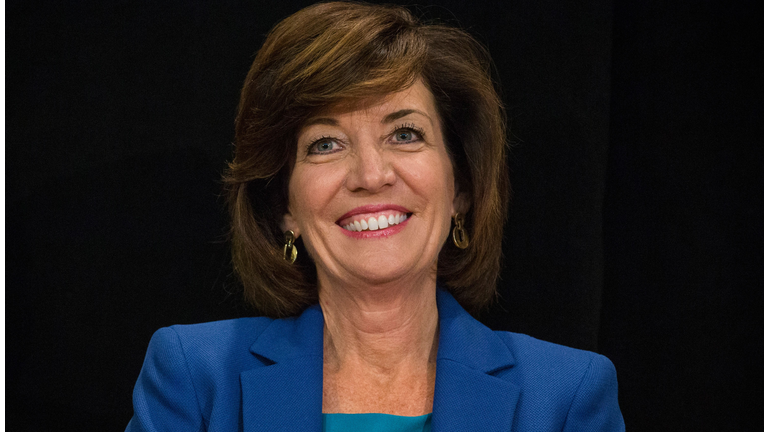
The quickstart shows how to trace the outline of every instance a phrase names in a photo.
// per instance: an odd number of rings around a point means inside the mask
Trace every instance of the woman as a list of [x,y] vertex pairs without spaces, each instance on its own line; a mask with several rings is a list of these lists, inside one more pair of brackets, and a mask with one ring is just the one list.
[[162,329],[154,335],[134,393],[135,414],[128,431],[411,430],[460,431],[623,430],[613,365],[602,356],[538,341],[527,336],[488,330],[464,310],[477,311],[494,299],[508,189],[505,150],[504,112],[489,75],[491,63],[486,51],[462,30],[420,23],[403,8],[327,2],[306,8],[278,24],[270,33],[251,67],[243,89],[236,124],[236,152],[227,175],[235,268],[242,281],[246,299],[266,316]]

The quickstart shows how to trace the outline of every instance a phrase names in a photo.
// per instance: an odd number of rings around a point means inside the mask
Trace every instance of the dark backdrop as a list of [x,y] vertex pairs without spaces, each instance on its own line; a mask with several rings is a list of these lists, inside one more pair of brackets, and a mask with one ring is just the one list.
[[[509,162],[514,190],[505,238],[505,264],[497,306],[480,318],[493,328],[523,332],[544,339],[605,354],[617,365],[621,403],[629,431],[688,431],[759,430],[762,421],[763,293],[762,3],[756,2],[693,1],[515,0],[508,2],[446,2],[441,6],[414,8],[418,13],[466,28],[488,46],[497,63],[513,136]],[[6,413],[8,430],[121,430],[131,417],[131,394],[151,333],[162,326],[244,316],[224,237],[226,221],[219,179],[230,153],[238,90],[269,26],[303,6],[304,2],[168,1],[13,1],[6,2]]]

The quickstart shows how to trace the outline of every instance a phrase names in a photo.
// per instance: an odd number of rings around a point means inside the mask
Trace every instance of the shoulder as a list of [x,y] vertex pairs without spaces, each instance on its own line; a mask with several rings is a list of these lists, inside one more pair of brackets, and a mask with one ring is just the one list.
[[157,330],[153,336],[148,349],[147,357],[153,357],[159,355],[167,359],[176,358],[183,361],[190,372],[194,375],[201,371],[213,372],[223,370],[220,366],[225,365],[234,370],[238,369],[237,365],[253,359],[253,355],[249,352],[249,348],[259,336],[274,320],[267,318],[243,318],[185,325],[175,325]]
[[237,423],[236,408],[240,400],[239,376],[241,372],[264,364],[250,352],[250,348],[259,335],[275,321],[267,318],[242,318],[238,319],[190,325],[176,325],[159,329],[153,335],[146,353],[145,360],[133,393],[134,416],[126,431],[161,430],[203,430],[205,425],[215,414],[232,428],[236,428]]
[[592,352],[569,347],[537,339],[527,335],[502,331],[493,332],[505,343],[515,357],[517,365],[527,367],[539,366],[549,369],[558,366],[563,367],[565,373],[581,370],[593,362],[606,366],[611,364],[610,360],[599,354]]
[[508,371],[517,375],[528,382],[550,383],[561,389],[570,389],[574,391],[582,384],[584,379],[596,374],[615,383],[616,377],[616,371],[611,361],[604,356],[593,352],[577,349],[537,339],[527,335],[500,331],[493,332],[506,344],[515,359],[515,366]]
[[251,317],[217,321],[194,324],[179,324],[159,329],[153,337],[162,340],[175,338],[184,345],[195,345],[199,350],[218,349],[225,347],[236,347],[253,342],[274,320],[269,318],[261,317]]
[[618,383],[614,366],[608,358],[596,353],[577,349],[544,341],[522,334],[498,331],[494,332],[509,348],[515,359],[515,366],[503,372],[499,376],[519,384],[521,390],[519,404],[520,421],[532,424],[541,424],[545,417],[551,420],[558,419],[558,424],[565,424],[563,430],[606,430],[617,431],[625,429],[618,403]]

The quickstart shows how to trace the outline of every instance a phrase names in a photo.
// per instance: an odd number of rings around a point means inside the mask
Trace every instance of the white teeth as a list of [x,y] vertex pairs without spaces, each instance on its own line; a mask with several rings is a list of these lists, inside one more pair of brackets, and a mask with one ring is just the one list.
[[381,215],[377,217],[371,217],[367,219],[356,220],[343,226],[343,228],[349,231],[358,232],[368,230],[372,231],[377,230],[384,229],[390,226],[399,224],[403,222],[408,218],[406,214],[398,213],[387,215]]

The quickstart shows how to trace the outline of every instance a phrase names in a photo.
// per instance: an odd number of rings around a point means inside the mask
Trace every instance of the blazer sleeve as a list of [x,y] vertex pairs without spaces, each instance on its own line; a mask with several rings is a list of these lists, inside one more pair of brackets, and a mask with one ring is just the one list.
[[564,427],[562,432],[625,432],[624,421],[618,403],[618,385],[615,368],[609,359],[601,355],[595,355],[587,369],[571,404]]
[[206,430],[204,424],[192,378],[178,334],[172,327],[159,329],[151,339],[140,375],[134,389],[133,395],[134,415],[126,428],[126,432],[159,432],[164,431],[197,432]]

